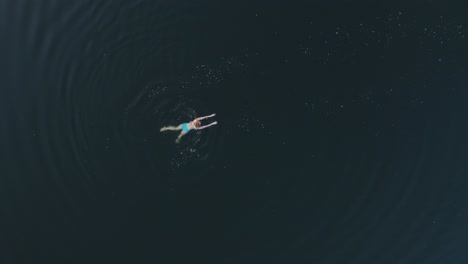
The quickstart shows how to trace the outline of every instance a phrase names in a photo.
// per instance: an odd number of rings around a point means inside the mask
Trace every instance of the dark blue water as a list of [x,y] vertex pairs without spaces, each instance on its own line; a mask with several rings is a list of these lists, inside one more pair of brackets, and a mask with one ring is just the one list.
[[[1,63],[0,88],[0,263],[396,263],[464,263],[468,261],[467,152],[468,19],[462,5],[437,3],[433,1],[379,4],[338,1],[332,3],[257,1],[49,1],[5,0],[0,2]],[[158,132],[162,126],[177,125],[214,112],[219,125],[185,135],[179,145],[174,142],[178,132]]]

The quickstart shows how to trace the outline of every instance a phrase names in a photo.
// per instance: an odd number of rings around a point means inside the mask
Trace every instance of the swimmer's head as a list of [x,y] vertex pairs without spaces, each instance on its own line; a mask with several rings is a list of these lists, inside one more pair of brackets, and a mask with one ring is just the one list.
[[193,121],[193,124],[195,128],[198,128],[201,124],[202,123],[198,120],[194,120],[196,121]]

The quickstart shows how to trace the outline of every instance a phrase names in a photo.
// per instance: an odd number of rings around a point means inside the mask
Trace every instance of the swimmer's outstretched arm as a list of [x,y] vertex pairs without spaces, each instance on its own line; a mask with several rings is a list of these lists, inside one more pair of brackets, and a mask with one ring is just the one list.
[[210,126],[218,124],[217,123],[217,121],[213,122],[205,126],[202,126],[195,129],[200,130],[206,128]]
[[201,120],[211,117],[215,116],[217,114],[214,114],[210,115],[197,118],[194,120]]

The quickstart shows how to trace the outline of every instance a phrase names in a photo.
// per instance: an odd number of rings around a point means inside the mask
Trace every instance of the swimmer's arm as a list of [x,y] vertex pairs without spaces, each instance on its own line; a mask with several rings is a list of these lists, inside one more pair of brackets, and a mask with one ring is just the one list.
[[211,117],[215,116],[217,114],[213,114],[211,115],[210,115],[202,117],[197,118],[194,120],[201,120]]
[[197,130],[200,130],[206,128],[210,126],[218,124],[217,123],[217,121],[213,122],[212,123],[205,126],[198,127]]

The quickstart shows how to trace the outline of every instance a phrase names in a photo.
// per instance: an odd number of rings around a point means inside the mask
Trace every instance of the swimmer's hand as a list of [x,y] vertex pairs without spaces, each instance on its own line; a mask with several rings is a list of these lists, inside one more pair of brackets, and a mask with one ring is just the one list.
[[180,138],[176,139],[175,143],[177,144],[180,143]]

